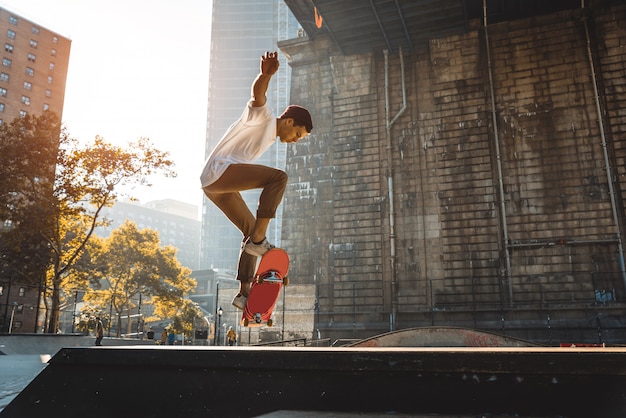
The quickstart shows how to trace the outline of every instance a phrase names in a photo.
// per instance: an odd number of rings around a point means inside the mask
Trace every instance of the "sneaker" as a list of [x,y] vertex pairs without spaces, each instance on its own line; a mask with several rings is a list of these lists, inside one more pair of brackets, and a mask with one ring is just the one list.
[[241,310],[245,310],[245,308],[247,301],[247,297],[246,297],[239,293],[235,297],[232,302],[232,305]]
[[275,248],[275,246],[268,242],[267,237],[259,244],[254,244],[251,239],[246,243],[244,249],[246,253],[256,256],[262,256],[271,249]]

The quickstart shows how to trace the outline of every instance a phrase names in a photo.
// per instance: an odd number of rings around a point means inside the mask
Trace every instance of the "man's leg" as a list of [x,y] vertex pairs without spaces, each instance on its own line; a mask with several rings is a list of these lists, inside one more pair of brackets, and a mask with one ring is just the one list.
[[[256,265],[257,257],[243,251],[246,240],[250,237],[257,242],[264,239],[270,221],[274,216],[286,188],[287,176],[284,171],[260,165],[242,164],[236,164],[230,166],[222,176],[214,183],[204,188],[205,195],[215,203],[235,226],[242,232],[244,239],[239,259],[237,280],[241,283],[241,291],[246,297],[249,289],[250,282],[253,278]],[[263,188],[259,201],[256,220],[241,195],[239,191]]]
[[[214,197],[218,199],[225,199],[219,194],[235,194],[232,199],[221,206],[216,202],[218,206],[246,237],[251,237],[252,241],[258,242],[264,239],[271,219],[275,217],[276,210],[282,199],[287,183],[287,174],[281,170],[260,165],[246,164],[235,164],[230,166],[218,180],[205,188],[205,194],[215,202]],[[256,219],[251,214],[248,207],[238,193],[244,190],[263,189],[260,195]],[[246,221],[253,220],[250,231],[243,229],[242,219]],[[250,225],[246,223],[245,228]]]
[[244,237],[240,252],[236,279],[240,281],[241,285],[241,293],[245,296],[249,294],[250,283],[253,278],[255,272],[257,257],[244,252],[243,247],[251,233],[255,222],[254,217],[241,196],[238,192],[217,194],[209,193],[205,190],[205,193],[209,198],[231,221],[242,233]]
[[257,166],[258,168],[256,175],[261,178],[264,185],[259,200],[256,219],[250,236],[250,240],[244,250],[258,256],[262,255],[269,249],[275,247],[265,240],[267,231],[270,222],[275,216],[277,208],[281,202],[287,185],[287,175],[284,171],[262,166]]

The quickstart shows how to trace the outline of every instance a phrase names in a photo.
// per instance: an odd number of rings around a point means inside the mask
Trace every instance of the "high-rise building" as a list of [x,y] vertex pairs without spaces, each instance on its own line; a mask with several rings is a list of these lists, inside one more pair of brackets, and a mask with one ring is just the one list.
[[[52,111],[62,118],[71,42],[68,38],[8,10],[0,7],[0,37],[3,45],[0,72],[0,124],[12,122],[16,118],[28,115],[39,115],[46,111]],[[0,275],[0,332],[20,333],[37,331],[37,318],[39,311],[39,289],[31,283],[25,283],[16,272]],[[3,221],[3,227],[12,223]]]
[[[252,83],[259,71],[260,57],[265,51],[278,51],[277,42],[296,37],[298,24],[283,0],[214,0],[211,42],[211,52],[205,156],[207,156],[231,124],[241,115],[250,97]],[[236,269],[242,235],[215,205],[205,198],[202,213],[202,232],[200,258],[200,268],[223,268]],[[286,58],[280,56],[281,67],[272,79],[267,95],[269,104],[277,115],[288,105],[289,97],[290,71]],[[282,168],[285,164],[285,145],[277,141],[257,163]],[[267,238],[276,245],[280,245],[280,232],[282,207],[279,207],[276,219],[270,225]],[[259,191],[242,193],[254,214],[256,209]]]
[[0,123],[9,122],[16,117],[28,114],[37,115],[47,110],[54,111],[61,119],[63,108],[66,82],[71,44],[71,40],[5,9],[0,7],[0,36],[3,42],[2,59],[2,66],[0,70]]

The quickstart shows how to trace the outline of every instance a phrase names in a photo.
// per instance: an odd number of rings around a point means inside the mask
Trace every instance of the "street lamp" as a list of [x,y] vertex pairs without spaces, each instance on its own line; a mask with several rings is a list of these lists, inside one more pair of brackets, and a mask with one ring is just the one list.
[[221,318],[223,313],[223,309],[220,307],[219,307],[217,312],[218,318],[218,323],[215,332],[216,333],[215,338],[215,344],[213,345],[220,345],[219,342],[219,338],[221,322]]
[[[9,327],[8,332],[10,335],[12,332],[13,323],[14,319],[14,315],[16,307],[18,307],[18,303],[17,302],[13,302],[12,305],[12,309]],[[221,308],[220,309],[221,311]]]

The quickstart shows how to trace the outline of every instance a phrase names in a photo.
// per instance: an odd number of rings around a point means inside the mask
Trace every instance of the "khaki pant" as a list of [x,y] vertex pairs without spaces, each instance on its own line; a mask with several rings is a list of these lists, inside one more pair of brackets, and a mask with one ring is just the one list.
[[[240,191],[256,189],[263,189],[259,199],[257,218],[274,218],[276,210],[282,199],[287,183],[287,175],[284,171],[266,166],[250,164],[234,164],[229,166],[222,176],[216,181],[203,189],[205,194],[227,217],[242,233],[244,242],[252,234],[256,219],[241,196]],[[239,259],[237,279],[246,283],[252,281],[255,271],[257,257],[243,252],[243,244]]]

